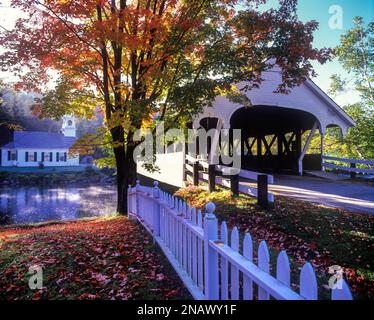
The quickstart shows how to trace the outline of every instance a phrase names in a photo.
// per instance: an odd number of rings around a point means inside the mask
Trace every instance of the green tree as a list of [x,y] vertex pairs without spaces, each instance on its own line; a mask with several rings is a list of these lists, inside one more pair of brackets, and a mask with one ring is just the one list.
[[346,138],[345,137],[344,142],[347,146],[347,152],[349,157],[357,157],[365,159],[374,159],[374,109],[371,105],[366,105],[363,103],[356,103],[356,104],[345,106],[344,109],[356,122],[356,126],[348,131]]
[[335,54],[338,60],[348,73],[348,77],[344,78],[338,75],[332,75],[331,93],[335,95],[346,91],[353,86],[361,95],[361,101],[355,104],[344,106],[344,110],[351,116],[356,123],[355,127],[349,130],[346,137],[343,141],[345,145],[339,147],[340,137],[336,134],[336,130],[330,130],[326,140],[329,152],[342,156],[374,159],[374,22],[370,22],[366,27],[361,17],[354,18],[354,27],[346,32],[341,38],[341,43],[335,50]]

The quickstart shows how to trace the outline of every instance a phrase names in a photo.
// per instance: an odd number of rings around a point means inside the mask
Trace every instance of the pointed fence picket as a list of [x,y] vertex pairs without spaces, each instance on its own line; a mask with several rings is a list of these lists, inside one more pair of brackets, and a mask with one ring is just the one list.
[[278,256],[277,260],[276,273],[276,278],[281,282],[288,287],[290,287],[290,266],[289,259],[285,251],[281,251],[281,252]]
[[[229,300],[229,290],[228,286],[229,276],[229,270],[228,263],[227,259],[223,256],[221,256],[221,300]],[[228,230],[226,222],[224,220],[221,225],[220,235],[220,239],[224,245],[228,245]]]
[[304,297],[308,300],[317,300],[318,295],[318,291],[317,282],[313,268],[310,263],[306,263],[303,267],[301,271],[300,278],[300,295]]
[[[268,249],[265,241],[262,241],[259,246],[258,251],[258,267],[263,271],[269,274],[270,270],[270,257]],[[266,289],[259,286],[258,293],[259,300],[269,300],[270,296],[267,290]]]
[[[243,254],[244,258],[248,259],[248,261],[252,262],[253,260],[253,243],[251,235],[248,233],[246,233],[244,238],[243,245]],[[243,277],[243,299],[246,300],[253,300],[253,282],[249,276],[244,274]]]
[[[231,300],[239,300],[239,270],[237,266],[233,264],[231,264]],[[231,249],[235,252],[239,253],[239,233],[237,227],[234,227],[231,233]]]
[[[344,279],[340,279],[336,285],[336,289],[335,287],[332,291],[332,300],[353,300],[353,298],[348,285]],[[338,287],[341,286],[340,288]]]
[[[204,246],[203,239],[200,235],[197,238],[197,243],[198,243],[197,247],[198,255],[198,286],[201,291],[205,290],[204,289],[204,275],[203,271],[204,267],[203,266],[203,258]],[[202,230],[203,226],[202,221],[202,214],[201,210],[198,210],[198,215],[197,224],[201,231]],[[200,233],[203,234],[203,231]]]
[[[253,240],[249,232],[244,235],[242,251],[240,248],[240,236],[239,231],[235,226],[231,231],[229,244],[229,232],[226,222],[222,222],[220,228],[214,213],[215,207],[212,203],[207,205],[205,214],[195,208],[191,208],[186,202],[159,189],[157,181],[153,188],[141,186],[138,180],[136,186],[128,188],[128,207],[129,217],[138,221],[150,232],[192,295],[195,299],[234,300],[242,299],[251,301],[255,296],[260,300],[278,299],[283,300],[318,300],[318,288],[315,273],[311,264],[307,262],[300,271],[299,293],[291,289],[291,271],[289,259],[285,250],[279,253],[274,271],[276,276],[271,275],[270,256],[266,241],[261,241],[257,251],[257,266],[254,262]],[[353,300],[348,284],[340,277],[331,292],[331,300]]]

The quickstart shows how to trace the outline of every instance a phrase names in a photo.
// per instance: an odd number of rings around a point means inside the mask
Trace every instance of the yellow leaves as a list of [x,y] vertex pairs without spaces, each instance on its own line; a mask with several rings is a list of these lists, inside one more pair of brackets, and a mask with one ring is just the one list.
[[96,151],[97,148],[101,147],[102,143],[102,140],[101,135],[95,134],[88,134],[79,138],[69,150],[69,156],[73,156],[73,157],[79,154],[81,155],[92,154]]
[[116,110],[118,111],[113,112],[110,119],[106,119],[106,125],[109,130],[114,128],[116,127],[120,127],[124,128],[127,133],[131,128],[132,123],[129,116],[127,112],[120,110]]
[[226,87],[222,88],[217,87],[215,91],[217,95],[221,96],[225,96],[229,94],[237,93],[241,93],[236,85],[227,85]]
[[154,116],[154,114],[149,114],[147,118],[146,116],[142,121],[141,129],[142,128],[150,128],[154,122],[153,120]]
[[250,100],[247,95],[243,92],[242,93],[236,85],[227,85],[222,88],[218,87],[215,90],[216,94],[222,96],[226,96],[231,102],[243,105],[243,106],[248,107],[252,106],[252,104]]
[[4,122],[0,122],[0,127],[3,126],[3,127],[7,127],[9,129],[17,131],[22,131],[25,129],[22,126],[14,123],[6,122],[8,121],[2,121]]
[[60,4],[64,4],[62,5],[70,3],[72,1],[68,0],[58,0],[59,5]]

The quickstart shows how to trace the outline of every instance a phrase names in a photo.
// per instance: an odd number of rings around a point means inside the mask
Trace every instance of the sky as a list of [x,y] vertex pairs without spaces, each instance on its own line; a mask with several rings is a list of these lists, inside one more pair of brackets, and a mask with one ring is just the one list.
[[[318,48],[329,47],[333,48],[339,44],[341,36],[347,32],[353,25],[353,19],[357,16],[363,17],[366,24],[374,20],[374,0],[298,0],[298,15],[301,21],[306,22],[312,20],[316,20],[319,24],[319,29],[314,34],[314,46]],[[331,81],[330,78],[332,74],[338,74],[344,77],[349,77],[337,60],[334,60],[323,65],[316,63],[312,63],[318,75],[318,76],[312,80],[326,92],[329,90]],[[336,97],[335,100],[339,105],[344,105],[359,101],[359,94],[353,90],[348,90],[347,92]],[[330,22],[335,20],[337,9],[341,15],[342,25],[333,24],[334,28],[330,28]],[[269,0],[264,8],[275,6],[279,0]]]
[[[319,48],[326,47],[334,47],[339,44],[341,35],[343,34],[353,26],[353,18],[361,15],[366,23],[374,20],[374,0],[299,0],[298,7],[298,14],[300,19],[304,22],[315,20],[319,23],[319,30],[315,31],[314,43],[315,47]],[[314,67],[318,75],[314,80],[324,91],[328,91],[330,86],[330,78],[332,74],[338,74],[347,76],[343,69],[337,61],[333,61],[322,65],[314,62]],[[0,25],[8,29],[12,28],[17,18],[22,16],[22,12],[16,9],[9,7],[10,0],[0,0]],[[351,90],[334,98],[337,102],[342,105],[358,101],[359,97],[356,91]],[[267,4],[262,9],[277,6],[278,0],[268,0]],[[331,22],[338,22],[333,24],[333,28],[331,28]],[[0,72],[0,79],[4,76]]]

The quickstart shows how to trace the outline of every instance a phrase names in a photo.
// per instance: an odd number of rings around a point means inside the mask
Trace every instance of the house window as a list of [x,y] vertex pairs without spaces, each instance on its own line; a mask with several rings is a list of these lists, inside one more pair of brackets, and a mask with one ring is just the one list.
[[52,162],[52,153],[46,152],[42,152],[42,162]]
[[17,161],[17,151],[13,150],[9,150],[8,153],[8,161]]
[[25,154],[25,158],[26,162],[36,162],[37,160],[37,152],[26,152]]
[[66,157],[66,153],[57,152],[56,155],[56,161],[59,162],[65,162],[67,161]]

